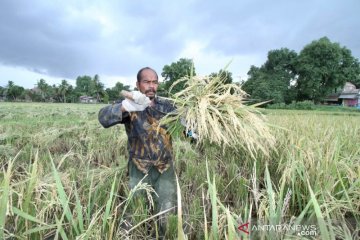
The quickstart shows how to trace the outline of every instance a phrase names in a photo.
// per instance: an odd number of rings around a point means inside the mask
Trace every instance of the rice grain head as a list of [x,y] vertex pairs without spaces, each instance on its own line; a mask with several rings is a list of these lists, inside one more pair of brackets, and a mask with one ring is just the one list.
[[221,76],[209,77],[189,76],[178,80],[171,86],[169,93],[173,87],[181,82],[185,82],[185,89],[176,93],[168,99],[172,101],[177,108],[176,112],[170,113],[161,120],[160,125],[168,125],[170,130],[180,123],[182,118],[186,124],[186,132],[190,131],[194,132],[198,135],[197,144],[207,142],[221,146],[225,149],[229,148],[246,150],[254,159],[260,151],[264,156],[269,156],[271,150],[274,149],[275,139],[271,133],[265,117],[253,106],[248,104],[247,98],[248,94],[241,89],[240,85],[234,83],[228,84],[224,83],[225,77]]

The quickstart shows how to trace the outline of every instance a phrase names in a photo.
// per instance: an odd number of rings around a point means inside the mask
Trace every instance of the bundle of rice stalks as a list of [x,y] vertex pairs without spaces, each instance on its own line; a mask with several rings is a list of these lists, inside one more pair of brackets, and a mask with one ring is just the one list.
[[185,82],[185,89],[173,95],[170,99],[174,103],[177,108],[177,112],[169,114],[163,118],[160,124],[168,125],[170,130],[178,127],[180,122],[185,122],[186,128],[186,133],[190,131],[197,134],[197,144],[208,142],[219,145],[224,149],[228,147],[235,149],[242,148],[249,152],[252,157],[256,157],[258,150],[268,157],[271,149],[274,146],[275,140],[270,131],[265,118],[255,107],[260,104],[254,105],[246,105],[247,101],[246,99],[247,95],[238,84],[225,84],[225,75],[212,77],[206,77],[190,76],[177,81],[171,86],[173,87],[181,82]]

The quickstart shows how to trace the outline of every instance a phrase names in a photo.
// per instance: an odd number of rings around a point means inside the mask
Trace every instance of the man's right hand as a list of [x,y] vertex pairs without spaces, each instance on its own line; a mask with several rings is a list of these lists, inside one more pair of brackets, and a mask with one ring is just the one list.
[[151,104],[151,100],[144,94],[138,91],[133,91],[131,92],[123,90],[121,93],[125,98],[126,99],[122,101],[122,111],[133,112],[138,111],[142,111]]
[[139,91],[133,91],[131,92],[132,96],[132,99],[135,103],[143,105],[146,104],[150,104],[151,100],[144,94]]
[[150,104],[151,102],[151,100],[144,94],[139,91],[131,91],[122,90],[121,93],[122,96],[131,100],[138,104],[142,104],[140,105],[146,104]]
[[142,111],[146,109],[150,104],[151,103],[138,104],[131,100],[127,98],[126,99],[122,101],[122,107],[125,111],[130,112]]

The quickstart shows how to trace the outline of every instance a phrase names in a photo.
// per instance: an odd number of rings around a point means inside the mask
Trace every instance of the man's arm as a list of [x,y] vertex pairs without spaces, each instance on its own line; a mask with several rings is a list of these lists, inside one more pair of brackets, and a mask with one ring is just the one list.
[[98,115],[98,119],[101,124],[104,128],[108,128],[112,126],[117,124],[126,122],[129,117],[129,113],[124,110],[126,109],[123,108],[121,103],[116,103],[118,104],[113,104],[105,107],[100,110]]

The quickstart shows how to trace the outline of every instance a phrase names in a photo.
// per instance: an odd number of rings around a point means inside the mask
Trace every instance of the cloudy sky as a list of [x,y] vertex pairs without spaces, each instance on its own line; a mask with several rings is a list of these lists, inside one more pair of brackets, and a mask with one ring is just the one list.
[[206,75],[219,70],[232,60],[229,68],[236,80],[245,79],[251,65],[261,66],[265,61],[268,51],[285,47],[299,52],[305,45],[324,36],[350,49],[356,58],[360,58],[360,0],[304,0],[300,1],[290,0],[224,0],[218,1],[183,0],[179,1],[159,0],[135,0],[131,1],[113,0],[1,0],[0,5],[0,86],[6,86],[9,80],[27,88],[32,88],[41,77],[51,84],[59,84],[62,78],[74,84],[77,76],[99,74],[101,81],[108,87],[113,87],[118,80],[125,84],[134,85],[136,73],[142,67],[149,66],[157,70],[160,76],[163,66],[184,57],[193,59],[198,74]]

